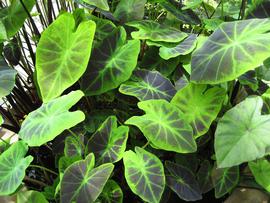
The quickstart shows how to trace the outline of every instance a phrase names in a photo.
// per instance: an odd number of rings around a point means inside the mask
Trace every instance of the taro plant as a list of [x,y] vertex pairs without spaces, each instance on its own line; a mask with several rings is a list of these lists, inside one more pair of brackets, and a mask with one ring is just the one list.
[[[270,164],[269,160],[270,136],[270,0],[232,0],[228,1],[194,0],[178,1],[172,0],[4,0],[0,2],[0,95],[1,99],[0,114],[1,133],[0,142],[0,196],[14,198],[19,203],[40,202],[84,203],[95,202],[171,202],[199,201],[221,202],[235,194],[236,188],[255,189],[267,198],[270,191]],[[7,131],[11,136],[1,135]]]

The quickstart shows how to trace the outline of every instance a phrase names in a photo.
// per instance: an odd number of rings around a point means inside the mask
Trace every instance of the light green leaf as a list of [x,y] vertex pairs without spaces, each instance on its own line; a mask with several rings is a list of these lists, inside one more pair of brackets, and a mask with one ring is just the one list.
[[165,187],[165,178],[164,169],[161,161],[154,154],[150,153],[143,149],[135,146],[135,153],[130,150],[125,153],[123,158],[125,170],[125,177],[128,184],[133,193],[137,195],[142,199],[147,202],[152,203],[158,203],[160,200]]
[[85,160],[81,160],[74,163],[67,168],[64,173],[61,183],[61,190],[60,201],[61,203],[82,202],[87,202],[91,203],[95,201],[101,192],[112,172],[114,167],[114,165],[110,163],[104,164],[98,167],[94,168],[95,159],[92,153],[87,156]]
[[194,50],[196,46],[197,38],[195,34],[192,34],[182,42],[181,42],[175,47],[169,48],[162,46],[159,51],[159,54],[162,58],[167,60],[171,58],[174,58],[181,55],[186,55],[190,53]]
[[81,22],[77,28],[75,26],[75,21],[72,15],[73,14],[65,13],[61,15],[44,31],[38,44],[36,56],[36,63],[37,79],[40,89],[43,101],[46,102],[61,95],[63,91],[75,83],[82,75],[86,70],[89,59],[96,26],[92,20]]
[[216,30],[224,21],[220,19],[216,18],[212,18],[214,19],[203,19],[203,22],[205,26],[205,29],[212,31]]
[[2,125],[4,121],[2,116],[0,114],[0,125]]
[[270,56],[270,19],[253,19],[249,20],[246,20],[222,23],[220,27],[208,38],[200,48],[193,52],[191,65],[192,67],[191,79],[194,83],[215,84],[228,81],[233,80],[249,70],[251,70],[261,65],[264,60]]
[[231,191],[238,183],[239,179],[239,167],[237,166],[233,166],[235,167],[219,169],[214,167],[213,171],[212,172],[212,179],[215,191],[215,197],[218,198],[222,197],[223,196],[227,193]]
[[114,116],[110,116],[105,120],[96,132],[92,135],[87,144],[87,148],[88,152],[93,152],[96,158],[96,164],[99,165],[105,163],[114,163],[122,159],[124,153],[126,148],[126,144],[128,137],[129,128],[127,126],[123,126],[117,127],[117,118]]
[[132,38],[136,39],[145,40],[157,41],[164,42],[179,42],[183,40],[183,39],[187,37],[187,34],[176,29],[172,27],[169,27],[165,25],[162,25],[154,21],[148,20],[142,20],[140,21],[136,21],[127,23],[127,25],[139,29],[139,31],[135,31],[131,33]]
[[186,2],[185,0],[185,5],[182,9],[184,10],[189,9],[194,9],[199,7],[203,2],[203,0],[187,0]]
[[97,95],[101,94],[118,87],[121,83],[129,79],[131,75],[137,64],[137,60],[140,49],[140,40],[129,40],[126,44],[126,33],[124,27],[119,27],[107,37],[103,41],[100,45],[94,48],[87,70],[83,77],[81,86],[83,90],[87,96],[93,95]]
[[109,180],[104,187],[103,191],[100,196],[98,201],[95,203],[104,203],[102,202],[111,203],[122,203],[123,201],[123,193],[121,188],[115,181],[111,180]]
[[117,19],[122,23],[129,22],[129,21],[142,20],[144,16],[144,10],[147,0],[120,0],[113,15]]
[[171,101],[171,103],[179,108],[185,115],[185,119],[190,123],[193,128],[193,132],[195,137],[199,137],[207,132],[211,124],[216,118],[218,114],[221,109],[224,99],[225,99],[226,91],[221,88],[217,87],[212,87],[214,88],[207,89],[207,85],[198,85],[190,83],[189,85],[178,91]]
[[110,10],[110,8],[108,4],[107,0],[82,0],[83,2],[88,4],[99,8],[103,10],[108,11]]
[[270,145],[270,115],[261,115],[261,110],[263,105],[263,101],[261,97],[255,96],[257,97],[251,97],[246,99],[225,113],[225,114],[220,120],[217,126],[215,134],[215,150],[216,154],[217,164],[219,168],[229,167],[257,159],[262,157],[267,153],[267,149]]
[[23,142],[22,141],[18,141],[12,145],[4,152],[0,155],[0,196],[12,194],[19,187],[22,182],[24,177],[25,177],[25,171],[26,169],[30,164],[33,160],[33,156],[29,156],[25,157],[26,154],[28,150],[28,146]]
[[120,86],[119,91],[123,94],[129,95],[137,97],[140,101],[150,100],[151,99],[166,99],[164,100],[170,101],[174,95],[175,95],[176,91],[170,80],[162,76],[159,72],[155,71],[141,70],[138,70],[134,71],[133,76],[131,79]]
[[270,192],[270,164],[268,160],[264,159],[261,159],[253,162],[249,162],[249,167],[253,174],[257,183],[261,185],[263,188],[269,192]]
[[64,153],[66,157],[78,156],[82,156],[83,152],[83,147],[85,146],[82,146],[83,142],[80,137],[81,136],[74,137],[76,136],[67,136],[65,140],[65,144]]
[[37,191],[29,190],[31,191],[22,191],[17,194],[17,203],[48,203],[48,202],[42,193]]
[[0,42],[2,42],[8,39],[8,38],[5,26],[1,20],[0,18]]
[[188,153],[195,152],[197,148],[194,140],[191,126],[187,122],[184,114],[175,106],[171,104],[165,100],[150,100],[146,101],[138,102],[138,107],[143,110],[144,110],[146,114],[142,116],[134,116],[127,120],[124,124],[134,125],[138,127],[143,133],[150,143],[154,145],[154,147],[165,150],[170,151],[181,153]]
[[68,110],[73,106],[83,97],[83,93],[79,90],[70,93],[59,98],[54,99],[47,103],[42,105],[42,106],[28,115],[22,124],[21,129],[19,132],[19,137],[25,141],[29,146],[40,146],[54,139],[54,138],[65,130],[70,128],[76,125],[81,122],[85,119],[84,112],[80,111],[69,112]]

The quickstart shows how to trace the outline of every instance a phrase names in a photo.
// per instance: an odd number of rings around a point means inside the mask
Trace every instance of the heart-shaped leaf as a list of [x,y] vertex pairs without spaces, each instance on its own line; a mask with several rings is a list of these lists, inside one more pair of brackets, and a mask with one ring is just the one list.
[[191,126],[187,122],[183,113],[175,106],[171,104],[165,100],[150,100],[146,101],[138,102],[138,107],[143,110],[144,110],[146,114],[142,116],[134,116],[127,120],[124,124],[134,125],[138,127],[142,131],[144,135],[153,146],[157,148],[170,151],[174,151],[180,153],[186,153],[195,152],[197,148],[194,140]]
[[66,157],[78,156],[82,156],[83,152],[83,142],[80,137],[81,136],[68,136],[65,140],[65,144],[64,153]]
[[44,144],[49,141],[53,140],[54,138],[65,130],[70,128],[76,125],[81,122],[85,119],[84,113],[81,111],[69,112],[68,110],[80,100],[84,96],[82,91],[78,90],[79,91],[74,91],[70,93],[59,98],[54,99],[47,103],[42,105],[41,107],[34,111],[29,114],[23,122],[19,133],[19,137],[25,141],[29,146],[40,146]]
[[87,70],[83,77],[82,82],[82,88],[86,95],[98,95],[106,92],[119,86],[123,82],[129,79],[131,75],[137,64],[137,60],[140,49],[140,40],[129,40],[126,44],[126,33],[124,27],[119,27],[107,37],[103,41],[100,45],[94,48],[93,53],[90,59]]
[[36,55],[36,62],[37,80],[41,93],[43,101],[47,102],[56,97],[60,96],[63,92],[66,89],[75,83],[82,75],[86,70],[89,59],[96,26],[92,20],[81,22],[76,29],[75,25],[75,21],[72,14],[66,13],[61,15],[44,31],[38,44]]
[[170,48],[169,48],[162,46],[159,51],[159,55],[164,59],[167,60],[171,58],[174,58],[181,55],[186,55],[190,53],[195,49],[197,40],[197,36],[194,34],[192,34],[183,41],[178,44],[177,46]]
[[166,176],[166,182],[171,189],[182,199],[186,201],[196,201],[202,199],[201,191],[198,183],[196,179],[194,174],[188,169],[182,166],[169,161],[165,161],[165,166],[169,173]]
[[228,81],[233,80],[244,73],[257,67],[262,64],[262,62],[270,56],[270,19],[252,19],[246,20],[222,23],[220,27],[206,40],[200,48],[193,52],[191,64],[192,69],[191,80],[196,83],[211,84],[215,84]]
[[229,167],[257,159],[263,157],[267,153],[267,149],[270,145],[270,115],[261,115],[261,111],[263,104],[263,100],[259,97],[252,97],[246,99],[225,113],[225,114],[219,121],[215,134],[215,150],[216,154],[217,164],[219,168]]
[[110,163],[104,164],[98,167],[94,168],[95,161],[94,154],[91,153],[83,160],[78,161],[69,166],[65,171],[61,183],[61,193],[60,197],[61,203],[82,202],[94,202],[102,191],[105,185],[113,170],[114,165]]
[[83,2],[88,4],[99,8],[103,10],[108,11],[110,10],[110,8],[108,4],[107,0],[81,0],[79,1],[83,1]]
[[26,154],[28,150],[28,146],[23,142],[22,141],[18,141],[12,145],[4,152],[0,155],[0,196],[4,195],[8,195],[16,191],[16,190],[20,185],[22,182],[25,175],[25,171],[26,169],[30,164],[33,160],[33,156],[29,156],[25,157]]
[[124,163],[125,171],[125,177],[128,184],[133,193],[137,195],[145,201],[151,203],[158,203],[160,200],[165,187],[165,178],[164,169],[162,163],[159,158],[143,149],[135,146],[135,153],[130,150],[125,152],[123,159]]
[[114,116],[110,116],[105,120],[99,128],[89,140],[87,144],[87,148],[88,152],[93,152],[96,158],[96,164],[99,165],[105,163],[114,163],[122,159],[124,153],[126,148],[126,144],[128,136],[129,129],[127,126],[123,126],[117,127],[117,118]]
[[132,38],[136,39],[147,40],[155,41],[168,42],[179,42],[183,40],[183,39],[187,37],[187,34],[180,31],[172,27],[169,27],[165,25],[162,25],[154,21],[148,20],[142,20],[140,21],[135,21],[127,23],[127,25],[139,29],[139,31],[135,31],[131,33]]
[[222,104],[225,98],[226,92],[222,88],[216,87],[211,88],[207,90],[207,85],[197,85],[191,83],[185,87],[177,92],[177,93],[173,98],[171,102],[172,104],[177,106],[185,115],[185,119],[192,125],[195,138],[201,135],[205,134],[208,130],[211,124],[216,118],[222,106]]
[[175,95],[176,91],[170,80],[169,80],[156,71],[141,70],[138,70],[134,71],[133,76],[131,79],[120,86],[119,91],[123,94],[129,95],[137,97],[140,101],[143,101],[153,99],[164,99],[168,101],[170,101],[174,95]]
[[97,203],[104,203],[102,202],[111,203],[122,203],[123,201],[123,193],[121,188],[116,182],[112,180],[108,180],[102,192],[102,193],[96,202]]
[[31,190],[29,191],[22,191],[17,194],[17,199],[16,203],[50,203],[46,200],[45,196],[40,192]]

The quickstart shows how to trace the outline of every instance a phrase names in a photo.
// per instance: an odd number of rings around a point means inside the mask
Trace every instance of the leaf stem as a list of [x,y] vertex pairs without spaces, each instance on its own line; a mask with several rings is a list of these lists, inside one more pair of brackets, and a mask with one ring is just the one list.
[[30,167],[37,168],[41,169],[57,176],[58,176],[58,173],[55,172],[45,167],[37,165],[30,165]]
[[35,184],[39,185],[43,187],[44,187],[48,186],[46,184],[42,182],[31,178],[27,176],[25,176],[24,179],[24,181],[31,182]]
[[146,148],[150,143],[150,141],[146,141],[148,142],[140,148],[144,148],[142,149]]

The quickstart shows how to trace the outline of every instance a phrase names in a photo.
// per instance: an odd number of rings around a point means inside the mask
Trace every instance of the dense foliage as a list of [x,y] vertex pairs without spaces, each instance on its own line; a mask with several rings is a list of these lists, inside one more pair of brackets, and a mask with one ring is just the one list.
[[13,134],[9,137],[0,135],[0,196],[14,196],[19,203],[74,202],[82,203],[95,202],[147,202],[152,203],[165,202],[205,201],[212,202],[226,199],[237,187],[257,189],[267,194],[270,190],[270,166],[268,154],[270,147],[270,32],[270,0],[232,0],[228,1],[200,0],[178,1],[172,0],[6,0],[0,2],[0,95],[1,99],[0,118],[1,129]]

